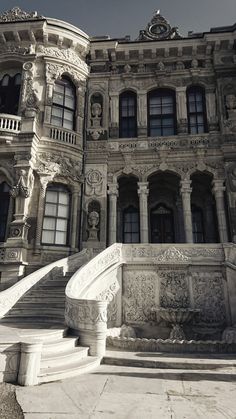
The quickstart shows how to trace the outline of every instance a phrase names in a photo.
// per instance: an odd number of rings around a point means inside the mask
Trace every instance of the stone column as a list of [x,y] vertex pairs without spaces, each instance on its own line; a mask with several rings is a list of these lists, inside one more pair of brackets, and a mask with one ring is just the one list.
[[220,242],[223,243],[229,242],[228,241],[227,223],[226,220],[225,207],[224,194],[225,188],[223,184],[225,182],[222,180],[213,180],[212,185],[213,185],[213,189],[212,190],[215,197],[217,214]]
[[139,91],[137,97],[137,118],[138,132],[138,136],[142,137],[143,136],[147,136],[147,92],[145,91]]
[[73,186],[72,195],[72,203],[71,222],[71,244],[70,244],[73,251],[76,251],[78,248],[78,240],[79,220],[79,204],[80,188],[80,184]]
[[216,99],[215,88],[213,87],[208,87],[205,92],[206,102],[206,112],[209,129],[209,131],[216,131],[218,128],[218,120],[216,110]]
[[193,243],[192,221],[191,206],[191,194],[192,190],[191,185],[191,181],[189,180],[182,180],[181,183],[181,190],[180,190],[182,198],[183,213],[184,225],[185,235],[185,239],[186,243]]
[[119,97],[118,93],[111,93],[110,96],[110,137],[113,138],[118,138],[119,136]]
[[117,206],[118,188],[118,184],[116,183],[110,183],[112,184],[108,184],[109,205],[109,245],[110,245],[116,242],[117,238]]
[[42,341],[31,341],[27,342],[21,342],[21,354],[19,370],[18,377],[18,384],[24,386],[37,385],[39,381],[40,363],[41,359],[42,347]]
[[188,128],[187,113],[186,91],[186,87],[177,87],[176,90],[176,98],[177,116],[178,132],[181,133],[187,133]]
[[138,182],[138,187],[139,187],[138,191],[139,199],[139,207],[140,227],[140,242],[143,243],[147,243],[149,242],[148,235],[148,197],[149,191],[148,187],[149,183],[147,182]]

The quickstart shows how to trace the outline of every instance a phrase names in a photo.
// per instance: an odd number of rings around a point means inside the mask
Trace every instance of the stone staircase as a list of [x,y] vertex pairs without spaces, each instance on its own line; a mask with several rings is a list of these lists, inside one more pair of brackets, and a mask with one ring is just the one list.
[[39,383],[43,383],[62,379],[74,376],[92,370],[100,364],[100,357],[88,356],[89,347],[85,347],[79,346],[79,337],[70,335],[70,331],[64,324],[65,296],[65,288],[73,272],[62,273],[58,271],[52,272],[48,275],[21,297],[18,301],[0,322],[3,325],[16,332],[21,342],[35,340],[39,340],[43,342],[39,377]]

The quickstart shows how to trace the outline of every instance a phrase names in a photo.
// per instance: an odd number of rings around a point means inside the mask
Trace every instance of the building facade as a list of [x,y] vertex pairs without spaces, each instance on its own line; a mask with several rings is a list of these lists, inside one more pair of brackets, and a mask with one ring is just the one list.
[[0,256],[1,288],[8,286],[18,278],[44,265],[85,248],[92,248],[96,254],[114,242],[131,243],[224,243],[236,241],[236,54],[236,25],[216,28],[204,33],[191,33],[184,38],[158,11],[136,39],[100,37],[91,38],[79,29],[67,23],[15,8],[0,15]]

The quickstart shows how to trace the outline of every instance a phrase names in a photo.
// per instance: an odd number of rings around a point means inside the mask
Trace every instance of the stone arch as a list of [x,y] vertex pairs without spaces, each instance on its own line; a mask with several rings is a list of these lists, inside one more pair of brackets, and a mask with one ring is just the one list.
[[113,183],[119,182],[117,181],[123,176],[132,176],[137,178],[137,181],[141,181],[142,180],[142,176],[140,174],[137,169],[133,169],[131,166],[129,173],[127,172],[129,171],[125,171],[125,168],[124,168],[113,174]]
[[10,186],[12,187],[14,184],[14,180],[12,176],[7,169],[1,166],[0,167],[0,183],[4,181],[6,181],[9,185]]
[[168,164],[166,164],[166,168],[164,169],[159,168],[161,167],[156,168],[152,168],[147,171],[143,177],[142,181],[148,181],[148,178],[153,175],[160,173],[169,173],[174,175],[180,178],[181,180],[181,172],[176,169],[169,168]]

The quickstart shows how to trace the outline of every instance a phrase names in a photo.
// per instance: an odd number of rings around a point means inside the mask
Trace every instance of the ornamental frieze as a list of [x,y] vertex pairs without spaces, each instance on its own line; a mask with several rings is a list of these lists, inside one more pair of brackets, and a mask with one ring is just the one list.
[[88,66],[79,56],[77,52],[70,48],[64,49],[60,49],[56,47],[46,47],[42,45],[40,45],[37,49],[37,55],[41,55],[46,56],[53,57],[69,62],[75,66],[76,66],[83,69],[84,71],[88,72]]
[[47,176],[52,180],[63,178],[68,180],[73,183],[74,182],[83,182],[82,175],[82,166],[80,162],[69,157],[66,157],[63,153],[55,154],[47,152],[49,153],[41,153],[37,158],[35,169],[39,175]]

